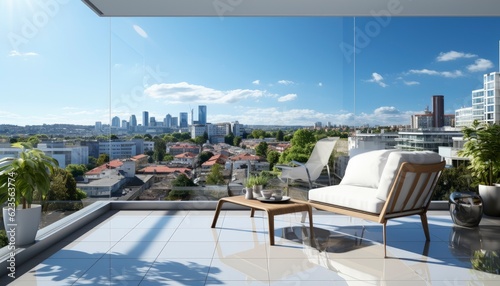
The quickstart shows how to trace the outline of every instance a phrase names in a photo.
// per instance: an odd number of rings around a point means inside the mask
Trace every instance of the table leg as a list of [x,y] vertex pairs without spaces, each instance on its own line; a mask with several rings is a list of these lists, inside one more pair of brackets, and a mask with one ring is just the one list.
[[307,213],[308,212],[304,211],[300,213],[302,214],[301,220],[301,223],[305,223],[305,220]]
[[274,215],[273,213],[268,211],[267,213],[268,219],[269,236],[270,238],[270,245],[274,245],[275,244],[274,233]]
[[221,200],[219,200],[217,205],[213,220],[211,227],[211,228],[215,228],[217,220],[218,220],[218,217],[220,213],[222,206],[225,201]]
[[309,216],[310,234],[310,239],[311,247],[315,247],[314,234],[313,220],[312,213],[312,208],[310,205],[308,211]]
[[252,207],[251,210],[250,217],[254,217],[255,211],[254,207],[253,209]]

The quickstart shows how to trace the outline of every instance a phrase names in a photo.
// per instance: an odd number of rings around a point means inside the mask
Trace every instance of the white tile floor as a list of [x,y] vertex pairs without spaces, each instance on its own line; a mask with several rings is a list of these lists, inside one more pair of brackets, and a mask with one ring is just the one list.
[[300,224],[301,213],[276,216],[276,246],[269,246],[267,219],[263,212],[257,211],[255,218],[249,218],[249,211],[222,211],[215,229],[210,228],[214,211],[119,211],[110,213],[100,221],[79,231],[19,268],[18,273],[23,273],[15,280],[3,277],[0,284],[23,285],[254,285],[494,285],[500,284],[500,276],[472,269],[471,260],[474,251],[481,249],[500,251],[500,243],[497,236],[500,232],[500,220],[484,218],[479,228],[467,229],[454,227],[447,212],[430,213],[429,220],[431,241],[426,243],[418,216],[391,221],[388,227],[388,258],[383,259],[382,229],[380,225],[353,218],[321,212],[314,212],[314,224],[317,248],[310,247],[308,229],[308,223]]

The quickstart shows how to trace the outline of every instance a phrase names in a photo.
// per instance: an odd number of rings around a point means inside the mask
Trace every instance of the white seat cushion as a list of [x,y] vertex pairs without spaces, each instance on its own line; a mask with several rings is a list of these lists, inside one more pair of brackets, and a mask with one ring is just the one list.
[[390,153],[391,153],[397,150],[376,150],[362,153],[351,158],[348,162],[345,174],[339,185],[350,185],[371,188],[377,189],[385,166]]
[[438,163],[442,161],[441,157],[438,153],[430,151],[397,151],[399,152],[394,152],[389,155],[386,165],[381,176],[380,183],[378,187],[377,194],[377,198],[381,200],[386,200],[393,182],[402,163],[406,162],[418,164],[427,164]]
[[334,186],[322,187],[320,188],[309,190],[309,200],[350,208],[371,213],[379,214],[383,207],[385,201],[381,200],[376,197],[377,189],[356,186],[344,185],[336,185]]

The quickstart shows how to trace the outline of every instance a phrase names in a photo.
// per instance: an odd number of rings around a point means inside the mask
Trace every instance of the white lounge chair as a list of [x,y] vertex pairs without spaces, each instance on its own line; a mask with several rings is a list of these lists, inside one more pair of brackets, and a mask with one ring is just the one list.
[[330,170],[328,164],[330,156],[333,151],[336,141],[340,138],[336,137],[331,137],[322,139],[316,142],[315,146],[307,162],[306,163],[302,163],[295,161],[291,161],[295,166],[276,165],[275,168],[281,169],[280,179],[288,184],[289,180],[294,181],[298,180],[306,182],[309,184],[309,188],[312,189],[315,182],[319,177],[326,165],[328,174],[329,184],[331,186]]
[[309,203],[315,208],[364,219],[383,224],[384,257],[386,257],[386,224],[389,219],[414,215],[420,215],[426,239],[430,240],[426,213],[428,209],[434,189],[445,163],[437,153],[429,151],[411,151],[379,150],[360,154],[351,158],[348,163],[345,174],[339,185],[316,188],[309,191]]

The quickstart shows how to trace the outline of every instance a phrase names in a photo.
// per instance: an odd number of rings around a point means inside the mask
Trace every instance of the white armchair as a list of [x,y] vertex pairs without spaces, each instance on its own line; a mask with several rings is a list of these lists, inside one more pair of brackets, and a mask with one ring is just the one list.
[[413,215],[420,215],[422,224],[426,239],[430,240],[426,213],[429,206],[434,188],[445,164],[437,153],[429,151],[417,151],[413,152],[392,150],[378,150],[360,154],[351,158],[348,163],[345,175],[339,185],[318,188],[309,190],[309,202],[314,208],[365,219],[383,224],[384,257],[386,257],[386,224],[389,219]]
[[328,163],[330,156],[339,137],[323,138],[316,142],[315,146],[307,162],[306,163],[302,163],[294,161],[292,162],[295,166],[276,165],[275,167],[281,170],[281,174],[279,177],[282,181],[286,181],[288,185],[289,180],[294,181],[298,180],[306,182],[309,184],[309,188],[313,189],[313,185],[318,178],[325,167],[327,168],[329,183],[331,186],[331,178]]

